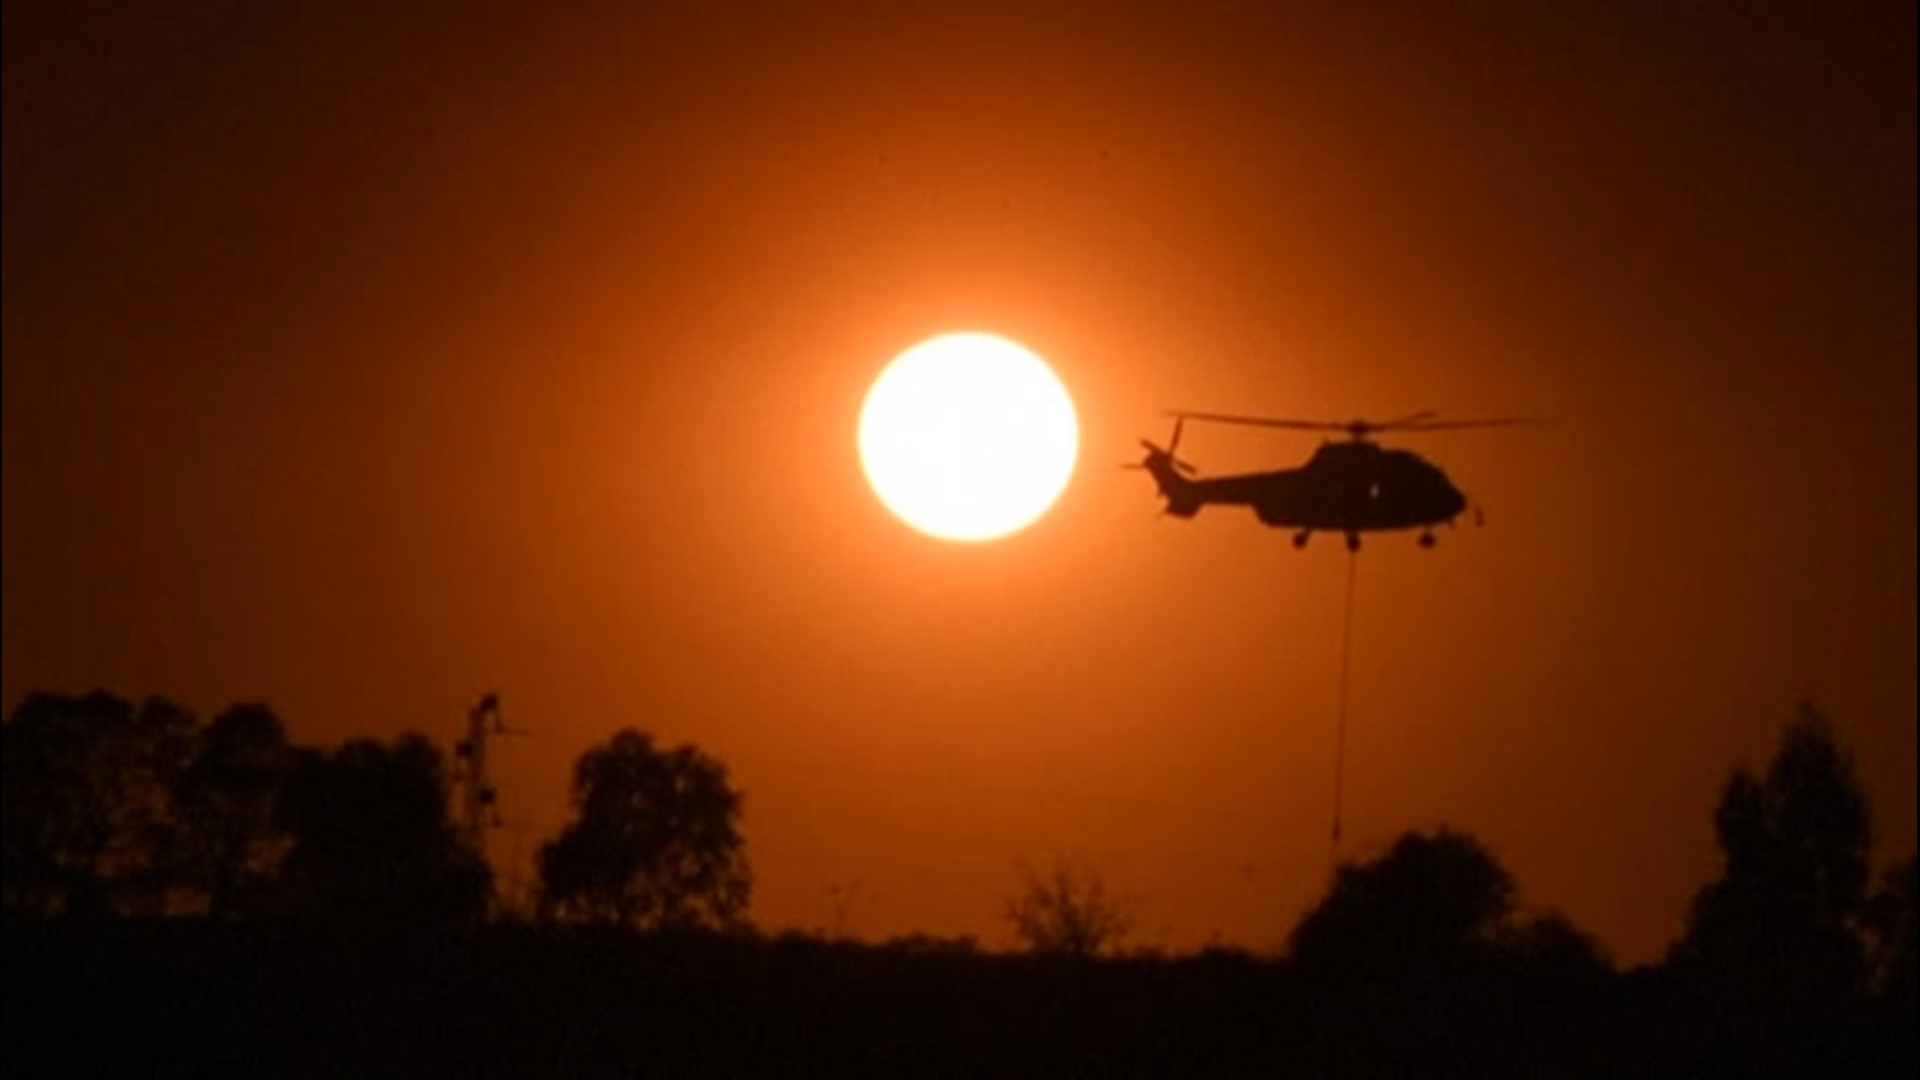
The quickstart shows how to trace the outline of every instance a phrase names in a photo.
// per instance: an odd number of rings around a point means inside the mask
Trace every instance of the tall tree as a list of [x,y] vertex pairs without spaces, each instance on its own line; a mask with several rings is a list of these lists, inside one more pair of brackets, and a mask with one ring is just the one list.
[[1825,997],[1857,991],[1864,967],[1859,936],[1869,885],[1870,809],[1849,751],[1839,742],[1828,719],[1809,703],[1786,728],[1764,776],[1740,767],[1727,780],[1714,819],[1723,864],[1720,876],[1701,890],[1692,903],[1686,933],[1675,949],[1675,960],[1686,968],[1719,974],[1752,988],[1772,986],[1800,996]]
[[572,794],[576,817],[557,838],[543,846],[538,854],[542,910],[550,917],[570,921],[603,922],[641,928],[724,928],[739,922],[750,896],[751,877],[738,827],[741,799],[728,782],[725,766],[693,747],[658,748],[645,733],[627,728],[587,752],[576,763]]

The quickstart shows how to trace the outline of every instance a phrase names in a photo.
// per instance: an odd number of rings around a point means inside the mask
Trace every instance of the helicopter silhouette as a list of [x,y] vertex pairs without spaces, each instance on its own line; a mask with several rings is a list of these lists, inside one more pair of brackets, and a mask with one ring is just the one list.
[[[1144,469],[1154,478],[1169,515],[1190,519],[1207,504],[1249,505],[1262,523],[1274,528],[1294,528],[1293,546],[1303,548],[1316,530],[1343,533],[1350,552],[1360,549],[1362,532],[1419,529],[1418,544],[1429,549],[1437,541],[1433,529],[1438,524],[1452,525],[1470,504],[1440,468],[1409,451],[1384,447],[1370,439],[1376,433],[1449,430],[1542,423],[1531,418],[1444,420],[1427,411],[1384,422],[1363,421],[1325,422],[1175,410],[1175,426],[1166,448],[1141,439],[1148,453],[1141,462],[1127,467]],[[1347,439],[1325,441],[1302,467],[1202,479],[1195,468],[1175,455],[1187,420],[1340,433]]]

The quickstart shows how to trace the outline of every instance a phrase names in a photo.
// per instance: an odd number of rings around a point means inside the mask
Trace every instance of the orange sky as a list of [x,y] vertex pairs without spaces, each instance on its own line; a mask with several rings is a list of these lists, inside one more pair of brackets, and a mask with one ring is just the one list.
[[[532,736],[501,744],[505,857],[559,827],[572,758],[625,724],[719,755],[744,790],[757,919],[769,927],[829,925],[876,937],[916,930],[1006,940],[999,913],[1024,861],[1069,856],[1136,900],[1136,944],[1274,946],[1326,883],[1344,552],[1324,538],[1302,554],[1243,512],[1158,521],[1148,480],[1115,469],[1175,406],[1318,417],[1540,413],[1559,426],[1420,439],[1490,518],[1423,553],[1406,536],[1372,541],[1360,562],[1347,797],[1350,854],[1443,822],[1479,834],[1518,875],[1527,902],[1561,908],[1629,961],[1655,957],[1714,866],[1709,810],[1730,767],[1763,760],[1800,697],[1819,700],[1858,752],[1889,856],[1912,850],[1915,828],[1915,29],[1912,4],[1646,6],[1441,17],[1410,3],[1330,15],[1315,5],[1110,4],[1056,11],[785,5],[475,16],[463,5],[320,15],[244,3],[77,17],[66,3],[8,3],[4,31],[4,701],[38,688],[168,694],[203,712],[262,698],[309,742],[416,727],[449,740],[485,690]],[[900,526],[867,492],[853,447],[861,395],[892,353],[946,329],[994,330],[1049,357],[1079,404],[1083,463],[1053,514],[1004,543],[948,546]],[[1310,436],[1192,429],[1182,449],[1206,470],[1290,464],[1312,451]]]

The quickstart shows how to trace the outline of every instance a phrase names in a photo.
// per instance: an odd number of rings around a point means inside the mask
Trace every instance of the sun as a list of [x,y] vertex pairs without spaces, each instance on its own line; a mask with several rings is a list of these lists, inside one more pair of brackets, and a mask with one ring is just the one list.
[[902,521],[926,534],[946,540],[974,542],[998,539],[1029,525],[1052,506],[1066,486],[1077,459],[1079,435],[1076,411],[1064,386],[1040,356],[1011,340],[987,333],[954,333],[928,339],[899,354],[874,382],[865,399],[859,422],[858,445],[863,468],[878,499]]

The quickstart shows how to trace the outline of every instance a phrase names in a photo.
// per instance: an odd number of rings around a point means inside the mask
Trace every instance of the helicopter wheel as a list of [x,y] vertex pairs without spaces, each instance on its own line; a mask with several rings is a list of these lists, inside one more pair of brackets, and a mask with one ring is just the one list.
[[1435,546],[1437,541],[1435,535],[1430,531],[1425,531],[1420,534],[1418,540],[1419,546],[1425,549],[1429,549]]
[[1361,546],[1361,540],[1360,535],[1356,532],[1349,532],[1346,537],[1346,543],[1347,549],[1351,552],[1357,552]]
[[1304,549],[1310,538],[1311,534],[1311,530],[1303,530],[1296,533],[1292,538],[1292,544],[1297,549]]

